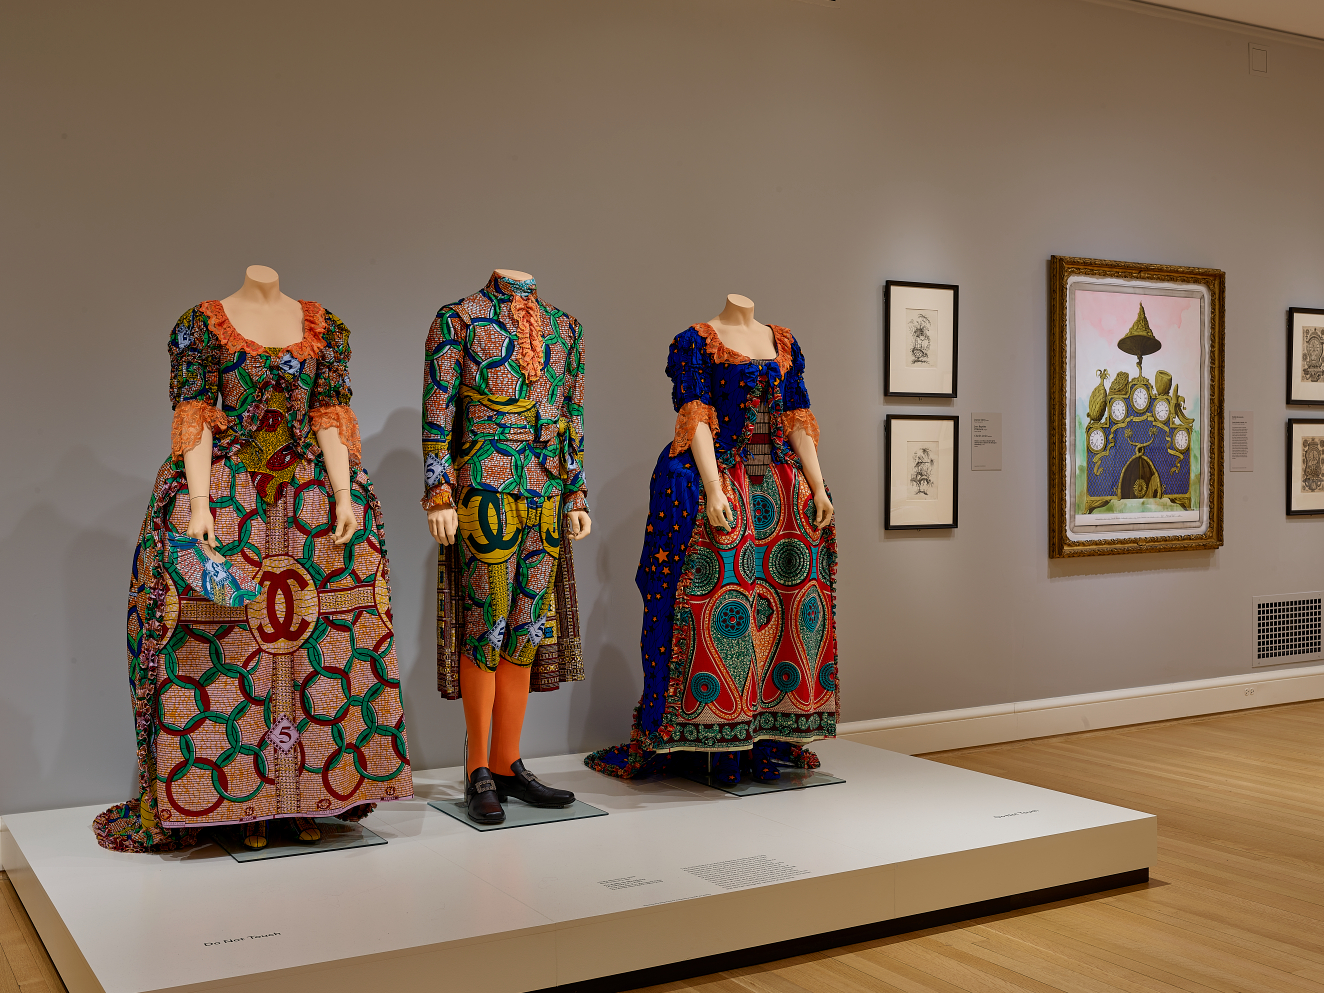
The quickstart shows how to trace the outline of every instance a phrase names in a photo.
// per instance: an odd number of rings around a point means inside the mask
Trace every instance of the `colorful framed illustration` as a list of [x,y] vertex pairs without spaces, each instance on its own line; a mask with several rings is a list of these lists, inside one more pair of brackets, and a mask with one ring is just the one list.
[[1297,418],[1287,420],[1286,497],[1286,512],[1288,516],[1324,515],[1324,419],[1311,419]]
[[888,415],[885,422],[884,529],[889,530],[956,528],[958,507],[958,476],[959,417],[951,415]]
[[884,288],[884,392],[885,396],[955,398],[957,394],[958,292],[957,285],[888,280]]
[[1223,543],[1223,387],[1225,274],[1219,270],[1053,256],[1049,265],[1049,555],[1054,558],[1138,552],[1218,548]]
[[1324,309],[1290,308],[1287,313],[1287,405],[1324,405]]

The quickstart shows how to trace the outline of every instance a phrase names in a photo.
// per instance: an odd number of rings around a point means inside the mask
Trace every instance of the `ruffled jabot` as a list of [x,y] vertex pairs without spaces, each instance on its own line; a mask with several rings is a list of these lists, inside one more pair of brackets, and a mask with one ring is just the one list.
[[517,323],[515,359],[527,384],[532,385],[541,379],[544,353],[544,341],[550,329],[550,323],[538,300],[535,279],[515,280],[494,271],[486,287],[487,291],[496,297],[509,297],[510,310]]

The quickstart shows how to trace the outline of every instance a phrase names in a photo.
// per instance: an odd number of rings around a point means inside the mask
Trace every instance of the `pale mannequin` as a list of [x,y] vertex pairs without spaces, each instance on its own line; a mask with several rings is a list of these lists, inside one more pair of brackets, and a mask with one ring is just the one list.
[[[254,265],[247,268],[244,281],[239,290],[220,302],[225,313],[240,334],[262,347],[286,348],[303,339],[303,311],[300,302],[280,293],[278,272],[268,266]],[[198,540],[210,558],[220,561],[209,502],[213,439],[210,427],[204,425],[199,443],[183,455],[191,514],[186,534]],[[315,431],[318,443],[322,450],[328,478],[335,494],[336,522],[334,542],[341,546],[351,539],[357,526],[352,507],[348,448],[340,440],[338,427]],[[244,844],[250,848],[261,849],[267,844],[266,822],[258,821],[243,826]],[[292,824],[301,841],[311,842],[321,839],[320,828],[309,818],[295,817]],[[342,491],[346,496],[343,502],[338,499]]]
[[[777,358],[777,345],[771,329],[753,318],[754,304],[749,298],[738,294],[729,294],[722,313],[708,322],[726,347],[755,360],[767,361]],[[716,459],[713,436],[707,423],[699,422],[691,442],[691,449],[704,486],[708,519],[714,527],[729,531],[735,524],[735,516],[721,485],[721,478]],[[802,428],[798,428],[789,435],[788,442],[800,459],[812,492],[816,511],[815,527],[823,528],[831,521],[834,509],[825,488],[813,438]]]
[[[280,292],[278,273],[269,266],[248,266],[242,288],[221,301],[225,313],[240,334],[261,346],[286,348],[303,339],[303,312],[300,303]],[[191,511],[187,535],[200,540],[213,557],[219,557],[215,551],[214,520],[208,503],[212,448],[212,432],[204,425],[200,442],[183,456]],[[317,441],[323,452],[327,475],[335,494],[336,520],[334,542],[342,546],[351,539],[357,526],[350,496],[350,470],[348,449],[341,440],[337,426],[316,431]],[[338,499],[343,492],[346,500]]]
[[[490,767],[498,775],[512,775],[512,763],[520,759],[519,746],[532,669],[528,666],[517,666],[503,659],[493,673],[472,664],[462,664],[460,668],[461,693],[466,721],[466,778],[479,767]],[[453,545],[458,539],[458,514],[454,508],[430,510],[427,515],[429,531],[442,546]],[[575,542],[589,536],[592,521],[586,511],[574,510],[566,514],[570,536]],[[510,280],[525,281],[534,279],[530,273],[509,269],[495,269],[496,274]]]
[[[427,515],[429,529],[433,537],[442,545],[450,545],[455,542],[458,525],[458,515],[456,510],[452,508],[430,510]],[[570,536],[575,542],[589,535],[591,528],[591,522],[588,512],[576,510],[568,512],[567,517],[570,527]],[[496,269],[497,274],[508,279],[519,281],[533,280],[533,276],[526,272],[507,269]]]

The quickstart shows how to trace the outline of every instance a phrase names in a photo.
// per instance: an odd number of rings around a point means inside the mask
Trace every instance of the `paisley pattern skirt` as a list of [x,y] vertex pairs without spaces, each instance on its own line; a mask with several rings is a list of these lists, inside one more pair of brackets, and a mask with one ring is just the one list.
[[813,496],[799,466],[773,462],[761,479],[752,482],[740,461],[722,469],[723,485],[737,522],[724,533],[708,523],[700,478],[689,451],[673,457],[664,449],[653,477],[644,549],[636,580],[646,603],[641,646],[645,689],[635,713],[630,743],[590,754],[585,763],[598,771],[625,778],[663,771],[665,755],[677,752],[728,752],[748,750],[763,742],[783,742],[794,747],[779,751],[779,760],[813,768],[818,760],[798,746],[835,735],[839,708],[835,624],[835,524],[815,529]]
[[138,743],[139,796],[99,814],[93,827],[103,847],[131,851],[166,850],[192,844],[204,826],[295,816],[365,817],[375,802],[413,796],[390,606],[389,571],[380,506],[365,472],[356,469],[352,493],[358,526],[348,545],[335,546],[333,505],[322,460],[302,457],[271,505],[261,502],[245,464],[229,456],[214,460],[210,488],[216,538],[229,566],[219,585],[198,581],[199,573],[221,575],[189,558],[189,500],[183,472],[166,463],[160,471],[134,556],[128,611],[128,659]]

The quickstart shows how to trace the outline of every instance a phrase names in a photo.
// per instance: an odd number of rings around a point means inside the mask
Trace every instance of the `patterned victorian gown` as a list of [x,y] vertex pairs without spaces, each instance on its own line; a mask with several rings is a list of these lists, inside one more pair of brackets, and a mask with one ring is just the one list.
[[[240,335],[215,300],[184,313],[171,334],[172,454],[158,474],[133,560],[128,619],[128,660],[137,734],[139,796],[99,814],[93,827],[102,846],[125,851],[159,851],[191,845],[204,826],[297,816],[365,817],[374,802],[411,797],[413,793],[390,608],[389,574],[380,505],[361,463],[357,422],[350,403],[348,328],[320,305],[303,300],[304,337],[286,349],[265,349]],[[213,432],[210,500],[222,563],[209,562],[185,533],[191,514],[182,454],[197,445],[206,424]],[[335,425],[350,452],[352,497],[357,527],[348,545],[336,546],[333,495],[315,430]]]
[[[666,771],[677,753],[704,752],[724,779],[736,778],[742,757],[760,778],[775,778],[777,765],[817,766],[817,758],[802,747],[808,741],[835,736],[838,706],[835,618],[835,524],[816,529],[812,492],[787,438],[797,428],[804,428],[817,444],[819,433],[804,383],[804,357],[788,329],[773,326],[777,359],[756,361],[725,347],[710,324],[698,324],[674,338],[667,367],[678,417],[674,442],[662,451],[652,477],[644,546],[635,581],[645,601],[641,645],[644,685],[629,743],[590,754],[585,763],[603,773],[626,778]],[[723,485],[737,522],[729,532],[714,528],[707,520],[704,488],[689,445],[699,422],[710,425]]]

